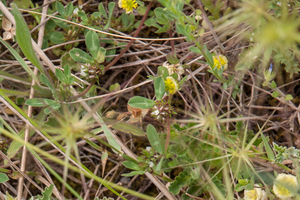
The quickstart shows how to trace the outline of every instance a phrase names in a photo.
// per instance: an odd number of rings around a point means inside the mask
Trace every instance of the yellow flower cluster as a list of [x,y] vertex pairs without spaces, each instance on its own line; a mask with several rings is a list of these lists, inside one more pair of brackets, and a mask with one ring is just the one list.
[[244,193],[244,200],[267,200],[267,193],[263,190],[260,188],[259,189],[259,185],[256,184],[254,189],[252,190],[245,190]]
[[279,174],[276,178],[273,186],[273,190],[276,196],[282,199],[287,199],[295,196],[299,188],[298,182],[296,177],[292,175],[284,174]]
[[165,79],[167,80],[163,82],[165,82],[165,87],[166,91],[170,93],[171,95],[175,94],[178,90],[178,86],[177,81],[172,77],[170,76]]
[[213,60],[214,64],[213,69],[217,68],[218,69],[222,69],[222,66],[225,71],[228,67],[228,62],[227,58],[223,55],[219,55],[217,56],[213,56]]
[[135,9],[138,5],[136,2],[136,0],[119,0],[118,4],[120,8],[122,8],[126,10],[126,14],[128,14],[132,12],[134,7]]

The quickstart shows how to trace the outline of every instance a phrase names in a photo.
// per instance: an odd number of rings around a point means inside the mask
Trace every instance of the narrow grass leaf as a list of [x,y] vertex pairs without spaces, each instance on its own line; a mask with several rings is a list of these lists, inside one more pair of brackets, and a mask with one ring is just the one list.
[[127,177],[131,177],[136,175],[140,175],[145,173],[145,171],[133,171],[131,172],[126,174],[122,174],[122,176]]
[[28,105],[35,107],[42,107],[58,103],[56,101],[51,99],[37,98],[32,98],[25,101],[27,102],[24,102]]
[[263,143],[265,147],[267,155],[270,160],[275,161],[275,156],[271,148],[270,147],[270,146],[267,139],[264,135],[262,131],[260,132],[261,134],[261,138],[262,136]]
[[43,73],[44,73],[44,69],[36,55],[32,46],[31,39],[31,35],[27,25],[22,15],[15,4],[12,4],[13,10],[14,15],[16,23],[16,38],[19,45],[21,49],[24,54],[28,59],[34,65]]
[[108,127],[107,127],[105,123],[100,115],[97,115],[101,124],[101,126],[106,137],[109,144],[113,147],[114,147],[114,149],[112,148],[113,151],[117,153],[120,153],[121,151],[121,147],[114,138],[111,132]]
[[21,65],[27,73],[29,73],[32,78],[38,83],[39,81],[35,74],[33,72],[29,67],[18,53],[6,42],[1,38],[3,37],[0,37],[0,41],[12,54]]

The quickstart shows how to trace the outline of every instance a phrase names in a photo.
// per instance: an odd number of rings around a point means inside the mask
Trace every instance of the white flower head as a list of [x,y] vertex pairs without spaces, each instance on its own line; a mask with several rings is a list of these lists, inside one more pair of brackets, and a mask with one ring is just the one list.
[[166,62],[163,63],[163,67],[167,68],[169,73],[169,77],[170,76],[174,73],[177,73],[178,75],[178,80],[180,80],[180,76],[184,73],[184,67],[183,69],[182,65],[178,64],[169,64],[167,60]]
[[80,75],[84,77],[88,75],[86,72],[87,72],[87,67],[83,65],[81,65],[80,71]]
[[77,6],[73,11],[73,15],[77,16],[79,11],[79,8]]
[[155,116],[159,115],[159,110],[156,110],[151,113],[153,115],[157,115]]
[[151,160],[149,163],[149,167],[153,168],[152,167],[154,166],[154,164]]
[[244,200],[268,200],[267,197],[267,193],[263,190],[261,189],[259,185],[255,184],[255,188],[252,190],[244,190]]
[[197,20],[201,20],[203,18],[199,15],[196,15],[195,18]]
[[285,199],[292,197],[294,197],[297,192],[299,188],[298,182],[296,177],[293,175],[283,174],[279,174],[274,181],[273,190],[276,196],[280,198]]
[[278,6],[281,6],[282,3],[279,1],[277,3]]
[[147,149],[145,150],[150,152],[152,148],[153,147],[148,146],[145,148]]

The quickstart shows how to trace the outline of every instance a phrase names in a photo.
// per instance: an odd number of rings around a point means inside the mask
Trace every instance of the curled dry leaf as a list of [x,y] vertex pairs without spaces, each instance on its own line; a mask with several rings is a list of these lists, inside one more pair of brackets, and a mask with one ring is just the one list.
[[6,31],[3,34],[3,40],[9,40],[14,38],[12,37],[16,34],[15,31],[15,27],[12,26],[12,24],[7,18],[3,17],[2,24],[2,28]]
[[117,114],[114,110],[110,110],[112,111],[109,111],[105,114],[107,118],[111,119],[115,117],[118,113]]
[[130,123],[136,123],[140,121],[141,122],[143,117],[148,113],[149,109],[145,109],[135,108],[129,105],[127,105],[128,110],[131,114],[130,121],[129,119]]

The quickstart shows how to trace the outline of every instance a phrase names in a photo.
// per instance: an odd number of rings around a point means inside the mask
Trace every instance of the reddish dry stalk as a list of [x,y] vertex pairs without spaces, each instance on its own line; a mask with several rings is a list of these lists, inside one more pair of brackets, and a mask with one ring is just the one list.
[[[173,56],[174,55],[175,49],[174,44],[174,40],[170,40],[171,48]],[[169,33],[169,37],[172,38],[172,31],[170,28]]]
[[[129,43],[127,45],[115,59],[104,68],[105,72],[106,71],[118,61],[121,57],[129,48],[131,46],[135,39],[131,39]],[[146,19],[152,5],[152,0],[149,4],[145,13],[138,28],[135,32],[134,36],[132,37],[137,37],[137,36],[139,33]]]

